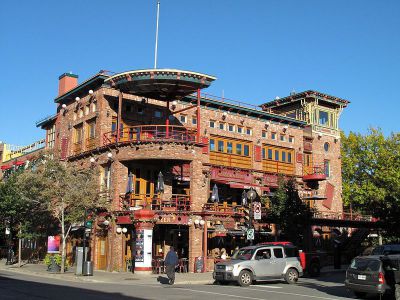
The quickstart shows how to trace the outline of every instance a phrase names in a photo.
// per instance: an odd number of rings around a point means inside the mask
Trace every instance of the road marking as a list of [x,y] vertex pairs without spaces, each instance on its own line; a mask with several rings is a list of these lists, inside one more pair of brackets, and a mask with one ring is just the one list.
[[[264,300],[267,298],[257,298],[253,297],[241,296],[229,294],[213,292],[197,290],[186,288],[179,288],[179,290],[185,290],[193,292],[208,294],[211,294],[220,296],[224,296],[243,299],[258,300]],[[315,299],[332,300],[345,299],[343,298],[333,298],[318,296],[307,295],[294,293],[284,292],[272,291],[268,291],[266,292],[273,293],[287,295],[304,297],[310,299]],[[256,290],[265,292],[265,290],[259,289],[240,287],[237,288],[251,290],[253,291]],[[228,288],[232,288],[231,286]]]
[[253,287],[258,288],[262,288],[275,289],[279,289],[283,288],[278,286],[264,285],[250,285]]

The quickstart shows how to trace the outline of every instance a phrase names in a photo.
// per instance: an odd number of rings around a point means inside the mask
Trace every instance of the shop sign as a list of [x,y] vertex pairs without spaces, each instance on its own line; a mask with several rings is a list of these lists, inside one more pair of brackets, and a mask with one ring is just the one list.
[[250,185],[253,181],[253,177],[249,172],[245,171],[236,170],[225,168],[212,168],[211,173],[211,179],[215,180],[219,180],[236,181],[244,183],[250,183]]
[[170,214],[168,215],[160,215],[158,218],[157,224],[187,224],[188,222],[188,216],[179,216],[174,214]]
[[60,236],[48,236],[48,240],[47,253],[59,253],[60,251]]

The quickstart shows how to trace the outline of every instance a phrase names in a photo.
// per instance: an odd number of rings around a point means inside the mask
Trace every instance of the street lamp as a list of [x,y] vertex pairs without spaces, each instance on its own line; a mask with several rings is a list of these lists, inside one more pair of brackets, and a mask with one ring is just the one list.
[[6,227],[5,232],[6,238],[8,241],[8,247],[7,256],[6,265],[11,265],[12,263],[12,255],[11,238],[10,220],[8,219],[6,219],[5,222]]

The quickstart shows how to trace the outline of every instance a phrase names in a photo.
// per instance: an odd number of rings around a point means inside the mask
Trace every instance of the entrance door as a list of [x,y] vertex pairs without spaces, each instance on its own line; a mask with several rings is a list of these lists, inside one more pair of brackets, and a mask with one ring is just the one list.
[[107,248],[107,238],[105,237],[98,237],[97,241],[97,245],[96,250],[97,248],[97,269],[100,270],[106,270],[107,266],[107,254],[106,256]]
[[155,186],[158,174],[156,170],[152,168],[146,167],[142,167],[138,168],[135,168],[132,172],[134,176],[134,189],[133,202],[137,202],[130,205],[141,205],[144,207],[151,204],[152,199],[154,198],[155,190]]

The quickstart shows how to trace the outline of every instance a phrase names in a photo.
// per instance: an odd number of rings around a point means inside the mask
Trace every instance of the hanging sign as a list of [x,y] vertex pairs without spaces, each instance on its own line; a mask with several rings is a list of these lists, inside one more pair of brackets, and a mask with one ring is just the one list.
[[261,220],[261,203],[259,202],[254,202],[253,205],[254,216],[254,220]]
[[60,236],[48,236],[47,254],[48,253],[59,253],[60,251]]

